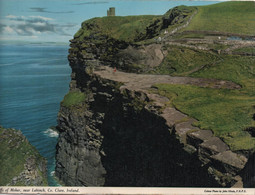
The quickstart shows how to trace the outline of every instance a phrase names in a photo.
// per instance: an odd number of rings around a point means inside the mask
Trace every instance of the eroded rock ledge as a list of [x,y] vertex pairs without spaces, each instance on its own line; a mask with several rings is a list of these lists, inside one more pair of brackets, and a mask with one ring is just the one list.
[[[242,179],[238,174],[245,166],[247,159],[244,155],[232,152],[226,144],[219,138],[214,136],[211,130],[202,130],[191,125],[197,120],[191,118],[172,107],[167,107],[166,105],[169,100],[166,98],[148,91],[149,88],[154,84],[158,83],[181,84],[189,84],[203,87],[220,88],[237,89],[241,87],[234,83],[227,81],[221,81],[213,79],[190,78],[186,77],[176,77],[157,75],[145,75],[131,74],[120,72],[113,73],[112,69],[108,67],[104,67],[104,69],[100,71],[95,71],[95,75],[99,76],[102,78],[122,82],[124,85],[120,87],[120,91],[127,90],[133,93],[141,93],[140,96],[145,96],[148,100],[150,106],[144,108],[151,112],[154,110],[161,110],[156,114],[163,118],[168,129],[173,129],[171,133],[179,139],[181,144],[184,144],[183,149],[190,154],[195,153],[198,157],[202,164],[200,165],[207,167],[209,175],[213,177],[220,186],[226,186],[243,187]],[[143,101],[144,97],[141,101]]]
[[[102,67],[88,75],[84,69],[75,70],[71,84],[73,91],[82,89],[88,95],[85,103],[69,108],[62,106],[58,118],[58,127],[61,131],[57,148],[57,158],[56,175],[67,185],[90,186],[178,186],[186,187],[190,186],[237,187],[242,187],[253,177],[248,167],[252,167],[248,161],[249,156],[232,152],[226,144],[209,130],[202,130],[191,125],[196,120],[191,118],[172,107],[165,106],[169,99],[147,90],[156,82],[170,83],[175,82],[205,86],[209,82],[211,87],[240,88],[236,84],[225,81],[191,80],[180,77],[175,77],[151,75],[144,75],[130,74],[118,71],[114,73],[113,68]],[[81,86],[75,79],[82,74],[87,82]]]

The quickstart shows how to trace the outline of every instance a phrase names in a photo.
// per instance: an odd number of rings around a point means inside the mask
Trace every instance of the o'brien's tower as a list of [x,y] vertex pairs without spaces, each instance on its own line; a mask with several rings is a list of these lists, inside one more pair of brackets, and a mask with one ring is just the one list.
[[107,9],[107,16],[115,16],[115,7],[110,7],[108,11]]

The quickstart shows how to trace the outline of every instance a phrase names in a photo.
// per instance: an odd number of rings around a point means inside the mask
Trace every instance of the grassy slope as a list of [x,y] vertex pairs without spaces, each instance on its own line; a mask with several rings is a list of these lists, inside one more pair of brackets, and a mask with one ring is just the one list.
[[62,102],[61,103],[62,106],[69,107],[69,108],[73,106],[78,105],[85,101],[86,97],[85,93],[79,92],[68,92],[70,93],[66,94]]
[[[38,162],[43,160],[43,157],[41,157],[36,149],[26,140],[24,136],[19,134],[16,130],[10,129],[5,129],[1,127],[0,128],[0,168],[0,186],[3,186],[11,182],[11,179],[18,176],[24,169],[24,164],[26,163],[26,159],[30,156],[32,156],[36,157],[37,161]],[[48,185],[45,177],[44,185]],[[24,183],[20,183],[19,185],[25,185]]]
[[[232,81],[238,83],[243,86],[241,90],[231,90],[217,89],[201,88],[193,86],[163,85],[157,85],[160,92],[175,97],[172,103],[180,110],[199,120],[199,121],[196,125],[204,129],[209,129],[213,130],[215,134],[223,138],[230,146],[233,150],[250,149],[255,149],[255,139],[250,137],[248,133],[243,131],[241,131],[248,127],[255,126],[255,121],[251,118],[255,112],[255,61],[255,57],[232,55],[210,55],[205,52],[200,52],[194,53],[195,50],[180,48],[178,49],[184,52],[178,51],[174,52],[166,59],[170,60],[168,66],[166,62],[162,64],[163,65],[157,69],[163,74],[166,69],[166,73],[171,75],[186,76],[205,78],[213,78]],[[182,68],[185,63],[189,65],[188,60],[190,59],[190,67],[200,66],[204,62],[207,66],[196,72],[188,74],[186,71],[189,67]],[[202,60],[198,62],[191,59],[193,54],[195,60],[198,56]],[[169,67],[173,66],[172,70],[167,68],[169,65]],[[177,71],[172,72],[174,68]]]
[[240,92],[244,92],[251,95],[255,95],[254,87],[255,79],[255,58],[253,57],[246,56],[230,55],[222,55],[222,61],[192,74],[190,75],[193,77],[213,78],[220,79],[228,80],[241,84],[243,88]]
[[193,19],[190,24],[185,30],[202,30],[217,31],[233,33],[237,33],[251,35],[255,34],[255,2],[224,2],[221,3],[205,6],[198,7],[199,10],[197,14]]
[[230,146],[233,150],[250,149],[255,148],[255,138],[251,138],[247,132],[241,130],[255,125],[254,121],[252,119],[252,115],[254,114],[255,110],[253,106],[255,103],[255,99],[251,96],[244,94],[240,93],[236,90],[212,89],[192,86],[160,84],[156,86],[159,88],[160,93],[166,94],[171,98],[172,96],[172,104],[182,111],[190,116],[199,120],[195,125],[203,129],[210,129],[214,131],[215,135],[223,138]]
[[[95,18],[82,22],[82,28],[75,34],[74,38],[81,40],[92,35],[106,35],[109,37],[119,40],[129,42],[140,41],[144,41],[152,38],[158,35],[163,32],[162,29],[166,28],[170,31],[186,22],[191,14],[195,11],[194,7],[183,6],[179,6],[169,10],[163,15],[158,16],[154,15],[129,16],[119,16],[109,17]],[[163,20],[165,23],[163,25]],[[163,36],[163,34],[160,35]]]
[[94,18],[83,22],[82,27],[75,35],[76,36],[73,37],[78,38],[81,40],[85,37],[90,35],[91,34],[100,33],[119,40],[128,41],[133,41],[141,34],[145,34],[146,32],[146,27],[151,23],[157,19],[162,17],[160,16],[152,16],[148,15],[146,16],[128,16],[124,17],[118,16],[112,17]]
[[215,54],[209,53],[205,51],[200,51],[188,48],[175,46],[170,46],[168,49],[168,54],[164,59],[161,65],[153,70],[154,73],[161,74],[170,74],[173,76],[188,76],[188,72],[205,65],[215,63],[222,59],[221,58]]
[[253,54],[254,56],[255,52],[255,47],[245,47],[243,48],[239,48],[234,50],[233,53],[238,53]]

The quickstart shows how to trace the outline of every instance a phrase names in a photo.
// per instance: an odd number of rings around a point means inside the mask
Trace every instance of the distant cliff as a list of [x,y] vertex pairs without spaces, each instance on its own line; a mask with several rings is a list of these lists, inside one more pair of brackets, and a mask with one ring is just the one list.
[[[172,44],[182,53],[188,48],[196,49],[200,46],[188,45],[188,41],[170,42],[173,30],[185,26],[196,13],[196,8],[181,6],[170,10],[164,16],[146,16],[95,18],[84,22],[81,29],[77,32],[71,42],[68,57],[72,71],[69,93],[63,99],[58,116],[58,124],[59,138],[56,150],[56,176],[67,185],[84,186],[157,186],[180,187],[249,187],[253,185],[254,150],[241,151],[235,152],[221,139],[215,136],[211,130],[203,130],[192,125],[196,120],[181,112],[171,104],[171,97],[159,93],[154,85],[158,83],[166,83],[198,86],[207,88],[240,89],[241,86],[231,81],[185,77],[170,77],[166,75],[139,75],[134,73],[153,72],[154,68],[160,66],[168,56]],[[199,55],[208,50],[214,60],[221,61],[212,54],[213,50],[204,48],[207,44],[203,44],[203,51],[198,51]]]
[[24,135],[19,131],[12,129],[6,129],[0,126],[0,155],[1,159],[0,164],[1,169],[0,170],[0,186],[47,186],[47,170],[46,159],[43,158],[35,148],[35,147],[31,145]]

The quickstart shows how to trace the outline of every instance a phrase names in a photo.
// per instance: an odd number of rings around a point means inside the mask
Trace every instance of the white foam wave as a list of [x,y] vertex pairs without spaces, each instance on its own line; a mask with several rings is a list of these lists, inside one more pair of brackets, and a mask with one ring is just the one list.
[[49,128],[49,130],[48,128],[45,132],[44,130],[44,134],[48,136],[49,137],[58,137],[59,134],[57,134],[59,133],[55,131]]
[[53,177],[55,175],[55,171],[51,171],[50,175]]

